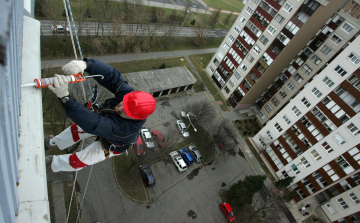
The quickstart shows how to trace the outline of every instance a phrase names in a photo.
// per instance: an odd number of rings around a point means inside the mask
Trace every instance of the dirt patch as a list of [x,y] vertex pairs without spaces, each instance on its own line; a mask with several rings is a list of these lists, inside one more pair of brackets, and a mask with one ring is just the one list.
[[243,138],[252,137],[257,134],[260,129],[261,129],[260,127],[254,119],[249,119],[245,120],[237,120],[232,122],[239,133]]

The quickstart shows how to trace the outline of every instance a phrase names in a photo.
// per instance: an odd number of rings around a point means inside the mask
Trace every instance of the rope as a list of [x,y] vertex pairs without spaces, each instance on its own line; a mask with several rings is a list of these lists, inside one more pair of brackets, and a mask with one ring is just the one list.
[[[70,15],[73,27],[75,37],[76,37],[77,44],[81,59],[83,59],[83,55],[82,53],[80,44],[76,28],[72,13],[70,4],[69,0],[67,0],[67,6],[64,0],[63,1],[66,15],[68,26],[71,27],[69,19],[69,13]],[[75,190],[75,185],[77,180],[78,172],[77,170],[76,172],[73,187],[69,206],[67,218],[66,222],[68,222],[72,203],[73,197]],[[85,197],[93,167],[93,165],[92,164],[90,171],[88,178],[88,179],[80,207],[78,213],[76,223],[77,223],[79,218],[81,209],[82,209],[83,201]],[[74,53],[76,60],[78,59],[72,33],[72,29],[70,27],[70,34]],[[85,101],[87,100],[86,95],[86,94],[83,83],[81,85],[83,94]],[[84,140],[82,140],[81,150],[83,150],[84,146]],[[91,86],[90,84],[87,80],[88,86],[91,93]]]

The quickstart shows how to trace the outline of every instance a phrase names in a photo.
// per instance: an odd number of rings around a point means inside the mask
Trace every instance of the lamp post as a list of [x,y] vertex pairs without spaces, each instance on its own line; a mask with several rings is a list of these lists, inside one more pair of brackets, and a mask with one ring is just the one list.
[[197,131],[197,130],[193,125],[189,116],[189,114],[187,114],[187,118],[188,117],[190,123],[188,127],[187,126],[187,130],[190,126],[191,125],[196,133]]
[[190,11],[188,9],[187,11],[187,15],[184,20],[181,26],[181,28],[184,24],[188,16]]

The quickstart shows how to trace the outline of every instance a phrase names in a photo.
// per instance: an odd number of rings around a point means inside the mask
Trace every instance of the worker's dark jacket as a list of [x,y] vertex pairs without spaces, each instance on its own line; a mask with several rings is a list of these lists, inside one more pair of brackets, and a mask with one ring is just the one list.
[[104,79],[97,77],[94,78],[98,83],[106,88],[110,91],[115,94],[115,98],[108,99],[103,103],[98,113],[94,113],[72,98],[64,105],[68,117],[69,117],[86,132],[99,136],[105,148],[113,150],[115,148],[110,145],[117,145],[115,151],[120,152],[124,152],[132,143],[136,143],[137,139],[139,136],[139,131],[146,120],[146,119],[141,120],[125,119],[116,113],[115,109],[118,104],[123,101],[123,98],[127,93],[135,91],[132,87],[130,87],[125,79],[118,70],[105,63],[102,62],[96,59],[84,59],[87,63],[87,67],[85,71],[92,75],[103,75]]

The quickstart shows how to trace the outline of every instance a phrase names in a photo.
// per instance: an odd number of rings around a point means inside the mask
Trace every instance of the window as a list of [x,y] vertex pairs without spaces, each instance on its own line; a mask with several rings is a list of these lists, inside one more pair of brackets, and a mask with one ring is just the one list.
[[335,84],[334,83],[331,79],[326,76],[323,80],[323,82],[326,86],[330,88],[331,87]]
[[288,3],[285,3],[284,7],[283,8],[285,11],[290,12],[291,12],[291,11],[293,8],[293,6]]
[[260,1],[261,0],[251,0],[256,4],[258,4]]
[[252,9],[249,5],[246,10],[247,13],[251,15],[254,11],[254,9]]
[[334,151],[329,145],[327,142],[324,142],[322,145],[322,146],[327,153],[330,153]]
[[235,32],[239,34],[240,32],[240,28],[236,26],[234,28]]
[[312,150],[310,153],[315,160],[318,161],[322,158],[318,153],[316,150]]
[[275,106],[276,107],[281,103],[274,97],[271,99],[271,101]]
[[278,13],[274,19],[274,20],[280,24],[284,21],[284,17],[279,14]]
[[277,122],[274,126],[279,133],[283,130],[281,126],[280,126]]
[[300,28],[292,22],[290,21],[286,24],[285,28],[291,32],[291,33],[295,35],[298,31]]
[[286,46],[290,40],[291,39],[287,38],[287,36],[281,32],[277,37],[277,39],[281,42]]
[[328,54],[332,51],[328,46],[324,45],[320,50],[323,54],[328,55],[330,55]]
[[340,199],[337,199],[337,201],[342,208],[345,209],[349,208],[349,207],[346,203],[342,198],[338,198]]
[[299,169],[294,165],[296,164],[292,164],[291,167],[295,174],[299,174],[300,173]]
[[240,73],[237,71],[236,70],[234,74],[235,76],[238,80],[242,77],[241,76]]
[[285,114],[283,117],[283,121],[288,125],[292,122],[291,121]]
[[322,61],[318,56],[314,54],[311,58],[310,60],[314,63],[314,64],[319,65]]
[[300,161],[305,169],[306,168],[307,168],[311,166],[309,162],[307,161],[305,157],[302,157],[300,160]]
[[355,204],[359,204],[360,202],[360,201],[354,193],[353,192],[347,195],[352,199],[352,200]]
[[292,77],[299,83],[301,83],[303,80],[303,78],[297,73]]
[[250,63],[253,62],[254,59],[250,54],[246,57],[247,59]]
[[258,114],[261,119],[265,119],[265,116],[263,112],[261,111],[260,110]]
[[218,55],[221,59],[221,61],[224,57],[225,56],[223,52],[220,50],[218,53]]
[[305,62],[299,57],[297,57],[295,61],[295,63],[296,63],[300,66]]
[[230,92],[229,88],[226,86],[224,88],[227,94]]
[[289,82],[286,84],[286,86],[290,91],[294,90],[295,87]]
[[340,37],[335,34],[331,37],[331,39],[336,45],[340,43],[342,40]]
[[239,19],[241,23],[245,24],[247,20],[246,18],[242,16],[240,19]]
[[341,76],[343,77],[343,76],[347,74],[347,71],[340,66],[338,64],[337,67],[334,69],[336,73],[337,73]]
[[314,87],[311,92],[313,93],[313,94],[316,98],[320,98],[322,95],[322,93],[315,87]]
[[235,41],[235,37],[234,36],[230,34],[228,38],[231,42],[234,42]]
[[272,139],[274,138],[270,131],[267,131],[266,133],[270,140],[274,140]]
[[347,129],[355,136],[359,135],[360,134],[360,130],[352,123],[351,124],[347,126]]
[[225,42],[223,46],[226,51],[228,51],[230,47],[227,43],[226,44]]
[[233,88],[235,84],[235,83],[233,79],[231,78],[230,78],[229,83]]
[[298,117],[301,113],[299,109],[295,106],[292,108],[292,111],[295,115],[296,116]]
[[346,22],[342,25],[341,30],[342,28],[345,32],[349,33],[355,28],[353,26]]
[[345,139],[338,133],[337,133],[333,135],[333,138],[341,145],[342,145],[346,143]]
[[274,110],[270,107],[271,106],[267,104],[267,105],[264,106],[265,110],[269,113],[270,113]]
[[287,96],[286,93],[282,90],[280,90],[279,93],[282,99],[283,97],[283,99]]
[[210,65],[209,68],[212,73],[215,71],[213,67]]
[[267,29],[267,30],[272,36],[276,31],[276,29],[271,25],[269,25]]
[[262,51],[261,50],[256,44],[253,48],[254,52],[257,54],[258,54]]
[[303,51],[304,54],[309,57],[313,54],[313,50],[307,46],[306,46]]
[[263,35],[260,37],[260,40],[265,46],[266,44],[269,40]]
[[311,104],[308,100],[304,97],[301,101],[303,105],[307,108],[309,108]]
[[309,74],[313,71],[312,70],[309,66],[305,64],[301,69],[307,74]]
[[242,70],[246,71],[247,70],[247,66],[243,63],[239,66]]
[[353,51],[348,57],[348,58],[352,63],[356,65],[357,64],[360,62],[360,59],[358,55],[356,55]]
[[262,32],[261,32],[259,28],[255,27],[257,26],[252,23],[253,22],[248,21],[246,24],[247,27],[258,37],[260,36]]
[[213,62],[217,67],[219,65],[219,61],[215,58],[213,61]]

